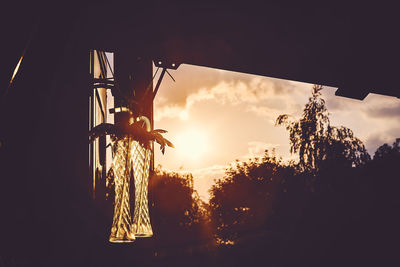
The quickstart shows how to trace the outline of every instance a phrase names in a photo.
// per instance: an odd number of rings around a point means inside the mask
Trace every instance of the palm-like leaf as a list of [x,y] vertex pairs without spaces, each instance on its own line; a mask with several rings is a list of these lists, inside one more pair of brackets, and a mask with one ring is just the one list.
[[130,136],[148,149],[151,141],[155,141],[160,145],[160,149],[164,155],[166,145],[167,146],[174,148],[174,145],[168,140],[163,137],[160,133],[166,133],[166,130],[158,129],[153,130],[149,132],[143,127],[141,122],[135,122],[129,125],[120,123],[118,124],[103,123],[93,128],[89,133],[89,142],[91,143],[97,138],[101,136],[107,135],[111,135],[112,137],[117,139],[126,136]]

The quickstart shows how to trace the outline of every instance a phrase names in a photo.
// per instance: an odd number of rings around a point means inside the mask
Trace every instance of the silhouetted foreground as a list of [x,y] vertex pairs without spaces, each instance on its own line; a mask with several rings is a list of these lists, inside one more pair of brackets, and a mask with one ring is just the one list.
[[[209,206],[201,202],[193,188],[190,176],[159,172],[150,179],[151,220],[155,237],[138,239],[132,244],[112,244],[107,241],[111,219],[99,211],[86,215],[95,218],[96,223],[89,229],[89,239],[78,236],[65,236],[62,231],[54,234],[53,247],[51,239],[19,241],[20,247],[2,259],[6,266],[257,266],[352,266],[388,266],[397,262],[397,246],[400,235],[400,221],[398,213],[400,204],[398,165],[400,161],[400,138],[394,144],[381,146],[370,161],[359,167],[326,167],[313,174],[299,171],[293,163],[285,163],[267,152],[262,159],[239,163],[227,171],[225,179],[219,181],[212,189],[212,196]],[[30,246],[36,242],[40,247]],[[75,240],[68,245],[70,238]]]
[[[9,247],[10,251],[3,250],[2,260],[5,266],[215,266],[257,266],[261,263],[267,266],[387,266],[397,261],[397,246],[400,235],[400,221],[399,214],[400,202],[398,165],[400,161],[400,138],[394,144],[381,146],[370,161],[361,167],[323,168],[316,175],[297,171],[293,164],[283,163],[277,158],[266,153],[264,158],[236,165],[228,171],[225,179],[217,183],[212,190],[212,196],[209,207],[201,202],[193,190],[190,176],[183,177],[176,174],[159,173],[151,178],[150,192],[151,214],[154,237],[138,239],[132,244],[108,244],[110,218],[97,211],[85,215],[95,219],[85,236],[66,236],[62,227],[59,233],[51,229],[54,239],[18,240]],[[76,225],[78,229],[85,225]]]
[[[348,128],[331,126],[324,103],[319,94],[320,87],[314,86],[312,95],[300,119],[289,121],[289,116],[281,115],[276,123],[285,125],[289,132],[292,152],[299,154],[299,162],[284,162],[273,153],[266,152],[263,158],[240,162],[228,169],[225,177],[212,186],[210,204],[202,203],[193,187],[193,176],[157,171],[150,177],[149,192],[150,215],[154,236],[150,238],[139,238],[132,244],[113,244],[108,242],[112,213],[112,188],[108,188],[110,197],[102,202],[94,202],[86,196],[69,193],[77,189],[60,180],[48,181],[37,180],[31,181],[19,191],[23,197],[34,201],[26,203],[17,202],[5,206],[3,221],[0,266],[341,266],[399,266],[398,251],[400,236],[400,181],[399,177],[400,151],[400,137],[392,145],[386,144],[379,147],[371,160],[362,143]],[[6,180],[8,188],[17,188],[18,181]],[[17,195],[13,198],[4,199],[3,204],[20,199]]]
[[266,152],[264,158],[236,164],[227,171],[225,179],[218,181],[211,191],[212,195],[209,208],[214,232],[218,242],[228,246],[218,251],[223,251],[222,257],[234,265],[242,266],[258,262],[273,266],[375,266],[388,265],[397,262],[396,249],[400,234],[400,196],[399,191],[400,138],[391,146],[386,144],[377,149],[372,161],[362,142],[348,128],[331,126],[324,100],[320,98],[321,86],[314,86],[310,97],[299,120],[290,120],[289,115],[282,115],[277,118],[277,125],[285,125],[290,135],[291,152],[299,155],[299,162],[284,163],[273,154]]
[[266,156],[261,160],[238,164],[236,168],[232,168],[226,179],[218,183],[213,189],[213,196],[210,202],[210,208],[217,236],[226,241],[232,241],[236,244],[226,249],[227,257],[239,266],[249,261],[262,262],[276,266],[368,266],[387,265],[394,262],[398,262],[396,248],[400,237],[399,222],[400,196],[398,190],[400,184],[397,166],[400,162],[399,138],[391,148],[381,146],[388,152],[381,158],[377,152],[373,159],[364,166],[356,168],[347,167],[341,168],[336,167],[323,169],[315,175],[304,173],[297,173],[290,164],[283,164],[273,157]]

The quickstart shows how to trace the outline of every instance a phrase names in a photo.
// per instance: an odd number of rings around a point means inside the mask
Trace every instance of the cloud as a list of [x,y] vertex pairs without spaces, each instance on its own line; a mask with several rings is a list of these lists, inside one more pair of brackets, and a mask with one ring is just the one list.
[[262,102],[261,111],[250,107],[248,110],[253,110],[258,114],[263,114],[262,107],[268,107],[281,112],[287,108],[300,107],[292,100],[298,98],[304,95],[305,90],[310,91],[312,85],[301,83],[247,74],[186,65],[182,65],[174,74],[176,83],[166,80],[163,81],[163,88],[161,88],[155,100],[155,119],[160,120],[165,117],[181,117],[184,109],[186,114],[190,114],[190,108],[198,102],[212,100],[223,105],[237,105],[241,104],[256,105]]
[[179,118],[182,120],[188,120],[190,115],[188,109],[179,107],[180,106],[175,106],[167,105],[169,106],[164,106],[160,108],[155,109],[154,114],[154,119],[155,121],[159,121],[163,119],[164,118]]
[[329,112],[347,112],[348,110],[361,109],[363,102],[359,100],[347,98],[346,97],[338,96],[334,95],[334,92],[328,92],[326,91],[322,93],[322,97],[326,102],[326,106]]
[[363,116],[367,119],[372,118],[379,119],[383,119],[398,118],[400,115],[400,100],[395,97],[381,95],[375,94],[370,94],[363,100],[358,100],[345,97],[337,96],[334,94],[337,88],[327,87],[322,92],[322,96],[326,101],[326,105],[328,109],[331,113],[357,113]]
[[219,177],[225,173],[227,166],[225,165],[214,165],[204,168],[197,169],[193,171],[192,172],[193,175],[200,179],[208,177],[216,178]]
[[[167,104],[178,106],[182,108],[186,107],[186,101],[188,96],[198,91],[202,88],[211,88],[217,85],[224,77],[229,75],[225,71],[221,71],[210,68],[200,67],[185,64],[180,66],[178,70],[174,71],[170,70],[171,74],[175,77],[176,82],[172,82],[167,76],[163,79],[160,89],[156,98],[156,101],[161,96],[167,100]],[[227,77],[228,80],[233,80],[231,79]]]
[[395,139],[400,137],[400,127],[396,126],[388,129],[382,130],[378,130],[370,134],[365,138],[365,142],[364,142],[367,149],[371,156],[374,154],[377,148],[386,143],[391,145],[395,140]]
[[385,143],[387,143],[387,137],[380,135],[382,134],[377,133],[367,138],[365,142],[365,145],[370,155],[373,156],[373,155],[377,148]]
[[[294,83],[289,81],[269,78],[245,74],[238,74],[241,78],[233,75],[234,79],[228,80],[220,71],[212,70],[221,74],[217,77],[221,80],[212,83],[208,82],[204,84],[199,83],[190,90],[179,90],[183,85],[177,83],[172,96],[166,92],[171,90],[167,90],[156,98],[155,103],[155,120],[159,121],[163,118],[173,118],[188,119],[190,116],[190,111],[193,106],[203,101],[212,101],[217,104],[234,106],[239,105],[246,105],[246,111],[254,112],[257,116],[266,116],[273,120],[282,113],[293,113],[301,111],[301,106],[298,102],[301,100],[307,101],[304,97],[304,90],[310,91],[311,84]],[[190,71],[186,76],[191,76]],[[178,93],[181,96],[177,97]]]
[[400,100],[396,103],[391,103],[387,105],[383,106],[375,107],[370,107],[365,109],[366,115],[370,117],[376,118],[380,118],[384,119],[389,118],[394,118],[398,119],[400,116]]
[[331,124],[336,126],[343,125],[353,130],[356,136],[363,140],[366,147],[369,153],[373,154],[377,148],[385,143],[392,143],[394,139],[400,135],[400,127],[394,125],[400,118],[400,100],[394,97],[375,94],[370,94],[363,100],[357,100],[334,95],[336,88],[326,87],[322,92],[322,96],[326,101],[326,105],[330,114]]
[[222,80],[212,87],[201,87],[198,91],[191,94],[187,97],[186,106],[190,106],[197,102],[205,100],[213,99],[222,104],[228,104],[237,105],[243,103],[258,103],[263,100],[269,106],[281,109],[286,107],[286,97],[292,95],[297,95],[299,90],[303,89],[301,85],[297,86],[297,87],[288,81],[269,78],[256,76],[255,76],[240,80]]
[[257,141],[251,141],[249,142],[248,143],[248,152],[246,155],[242,156],[243,161],[244,160],[256,158],[256,157],[261,158],[265,155],[265,150],[273,151],[271,150],[280,147],[280,144],[276,144],[263,142]]

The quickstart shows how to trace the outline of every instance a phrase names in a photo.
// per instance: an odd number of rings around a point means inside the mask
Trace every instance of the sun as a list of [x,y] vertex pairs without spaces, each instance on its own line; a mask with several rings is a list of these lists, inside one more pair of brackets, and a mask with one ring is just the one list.
[[175,143],[175,146],[179,155],[185,159],[195,160],[199,160],[204,157],[208,149],[207,135],[204,131],[196,129],[189,129],[184,131],[177,135]]

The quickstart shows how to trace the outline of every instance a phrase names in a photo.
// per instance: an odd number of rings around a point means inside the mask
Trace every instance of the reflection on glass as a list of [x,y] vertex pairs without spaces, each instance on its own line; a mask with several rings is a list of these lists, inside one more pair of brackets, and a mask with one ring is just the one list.
[[151,228],[150,219],[148,205],[148,185],[149,173],[151,154],[151,149],[142,146],[136,141],[132,141],[132,151],[131,149],[135,187],[135,205],[133,221],[132,228],[133,233],[138,237],[148,237],[153,235],[152,226]]
[[[135,206],[133,219],[132,230],[137,237],[149,237],[153,235],[152,226],[151,228],[150,219],[148,205],[148,185],[149,173],[151,157],[151,150],[150,146],[146,147],[142,145],[137,141],[133,141],[132,144],[131,154],[132,164],[132,168],[134,176],[135,188]],[[151,125],[149,119],[144,116],[138,117],[138,121],[143,121],[147,131],[151,131]]]
[[125,138],[114,141],[114,153],[113,166],[115,178],[115,198],[113,222],[109,239],[110,242],[132,242],[136,239],[131,229],[132,225],[129,196],[130,178],[130,160],[131,142],[130,138],[126,137]]

